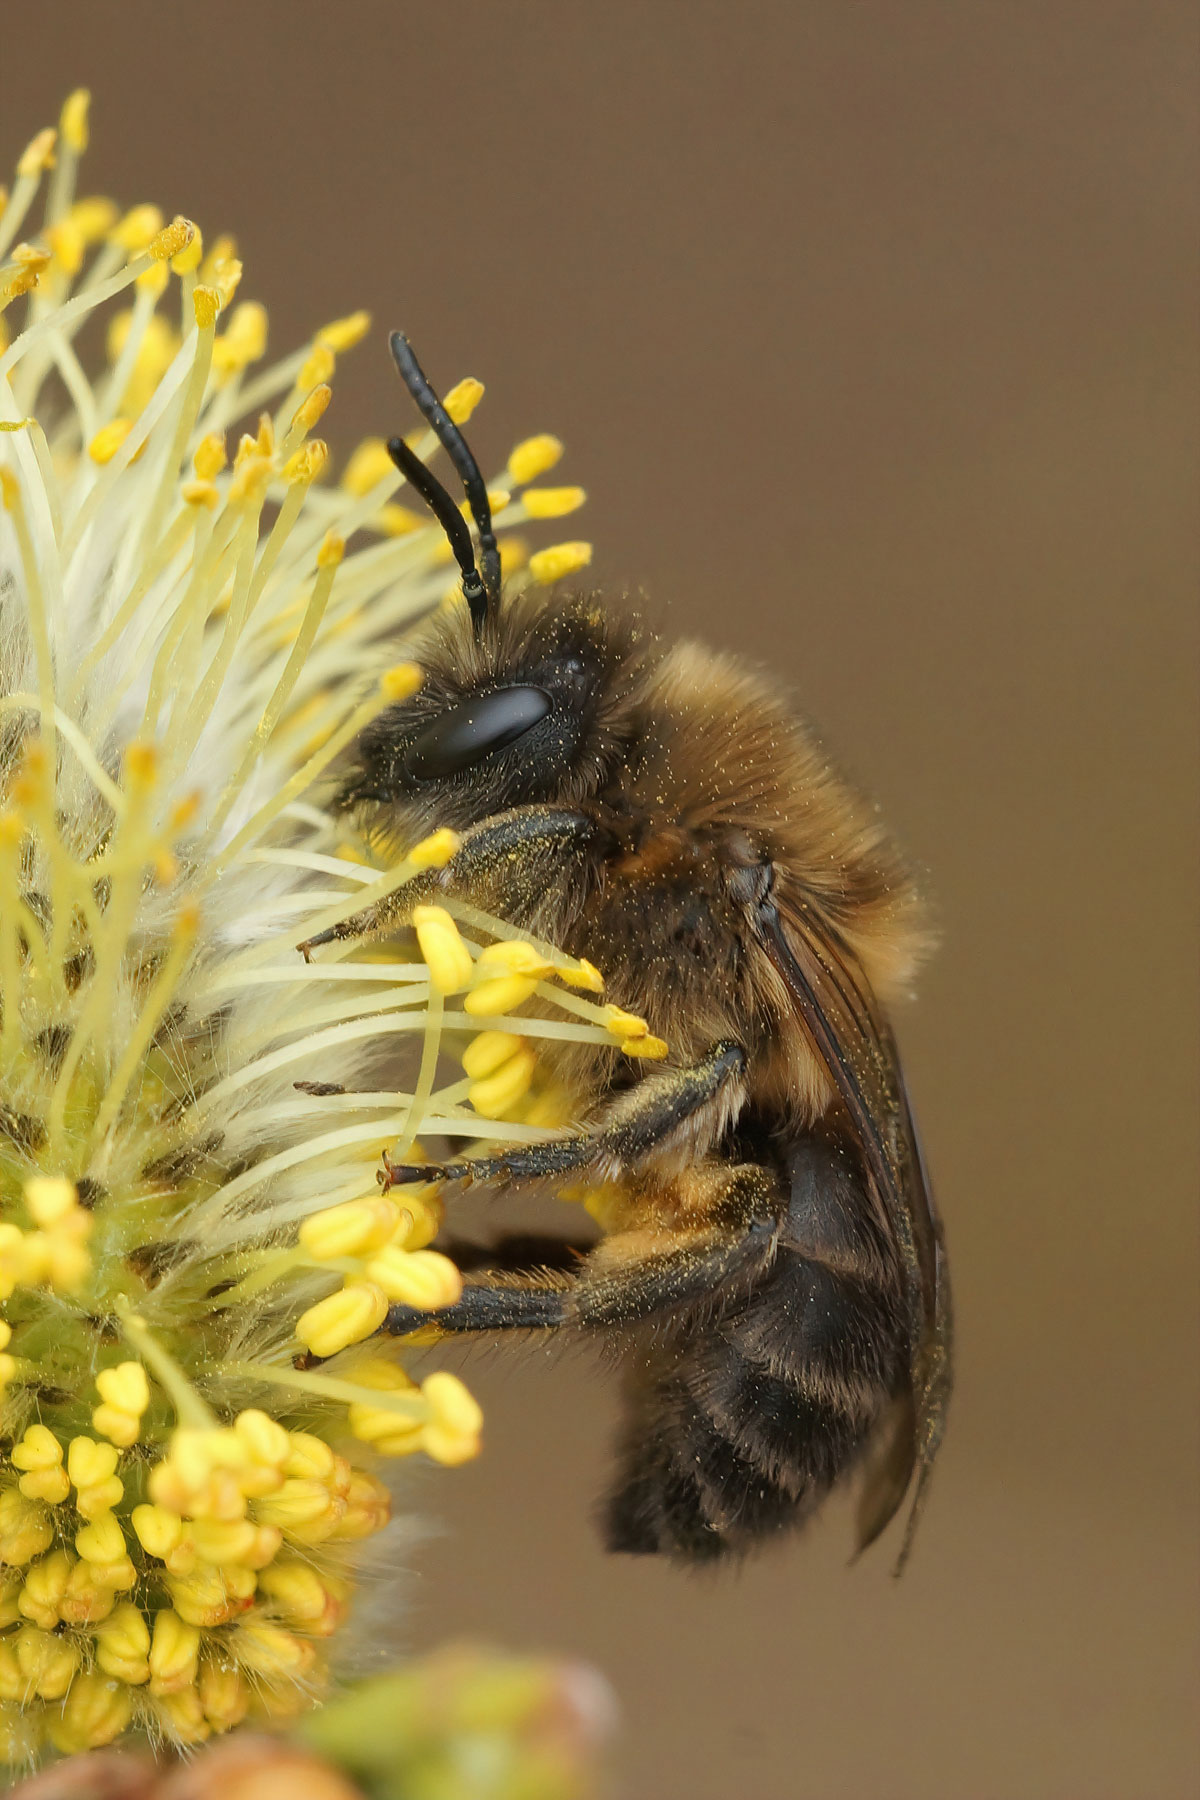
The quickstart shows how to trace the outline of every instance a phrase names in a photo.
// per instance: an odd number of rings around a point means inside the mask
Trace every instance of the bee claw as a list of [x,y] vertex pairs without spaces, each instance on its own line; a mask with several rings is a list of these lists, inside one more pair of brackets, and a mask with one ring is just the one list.
[[311,953],[314,949],[335,941],[338,936],[337,928],[329,928],[299,943],[296,947],[307,963],[312,961]]
[[432,1164],[411,1165],[392,1162],[386,1150],[382,1152],[383,1167],[377,1171],[377,1181],[386,1195],[394,1186],[425,1183],[445,1178],[447,1172],[440,1165]]

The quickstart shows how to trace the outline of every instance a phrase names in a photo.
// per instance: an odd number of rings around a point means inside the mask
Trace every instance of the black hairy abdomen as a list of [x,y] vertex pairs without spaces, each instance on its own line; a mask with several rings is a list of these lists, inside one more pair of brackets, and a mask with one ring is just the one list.
[[605,1534],[610,1550],[705,1561],[752,1548],[763,1537],[803,1522],[863,1453],[885,1408],[906,1379],[907,1345],[896,1287],[887,1264],[852,1274],[835,1270],[785,1245],[757,1287],[726,1310],[679,1321],[645,1352],[631,1378],[616,1481],[605,1508]]

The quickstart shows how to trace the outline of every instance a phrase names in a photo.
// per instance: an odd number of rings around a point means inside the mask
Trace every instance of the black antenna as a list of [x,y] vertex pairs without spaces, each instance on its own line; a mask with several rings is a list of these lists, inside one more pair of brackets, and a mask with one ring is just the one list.
[[386,447],[393,461],[425,500],[444,530],[462,574],[464,592],[477,636],[499,597],[500,563],[485,483],[472,452],[424,374],[405,335],[394,331],[389,338],[389,347],[404,383],[459,474],[479,536],[480,555],[477,567],[469,528],[449,493],[400,437],[390,439]]

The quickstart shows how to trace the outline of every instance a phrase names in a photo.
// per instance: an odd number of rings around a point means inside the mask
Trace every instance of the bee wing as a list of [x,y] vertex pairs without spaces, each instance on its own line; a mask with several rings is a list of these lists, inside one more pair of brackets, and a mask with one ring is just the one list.
[[893,1039],[855,957],[793,902],[783,911],[768,897],[758,908],[764,948],[791,995],[846,1110],[861,1151],[869,1184],[900,1249],[904,1268],[909,1331],[911,1402],[898,1409],[888,1442],[868,1478],[859,1513],[859,1548],[872,1542],[898,1510],[916,1466],[917,1480],[896,1572],[900,1572],[908,1556],[942,1433],[951,1384],[951,1301],[942,1232]]

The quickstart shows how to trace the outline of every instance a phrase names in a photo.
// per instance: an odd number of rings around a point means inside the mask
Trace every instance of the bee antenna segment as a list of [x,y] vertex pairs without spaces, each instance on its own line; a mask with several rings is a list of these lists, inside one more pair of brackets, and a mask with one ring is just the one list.
[[400,438],[390,439],[387,447],[390,456],[433,511],[448,538],[463,576],[463,589],[477,634],[499,596],[500,562],[486,486],[475,457],[425,375],[406,336],[397,330],[389,335],[389,347],[398,370],[413,399],[449,457],[460,478],[479,536],[479,562],[477,566],[468,528],[446,490]]

